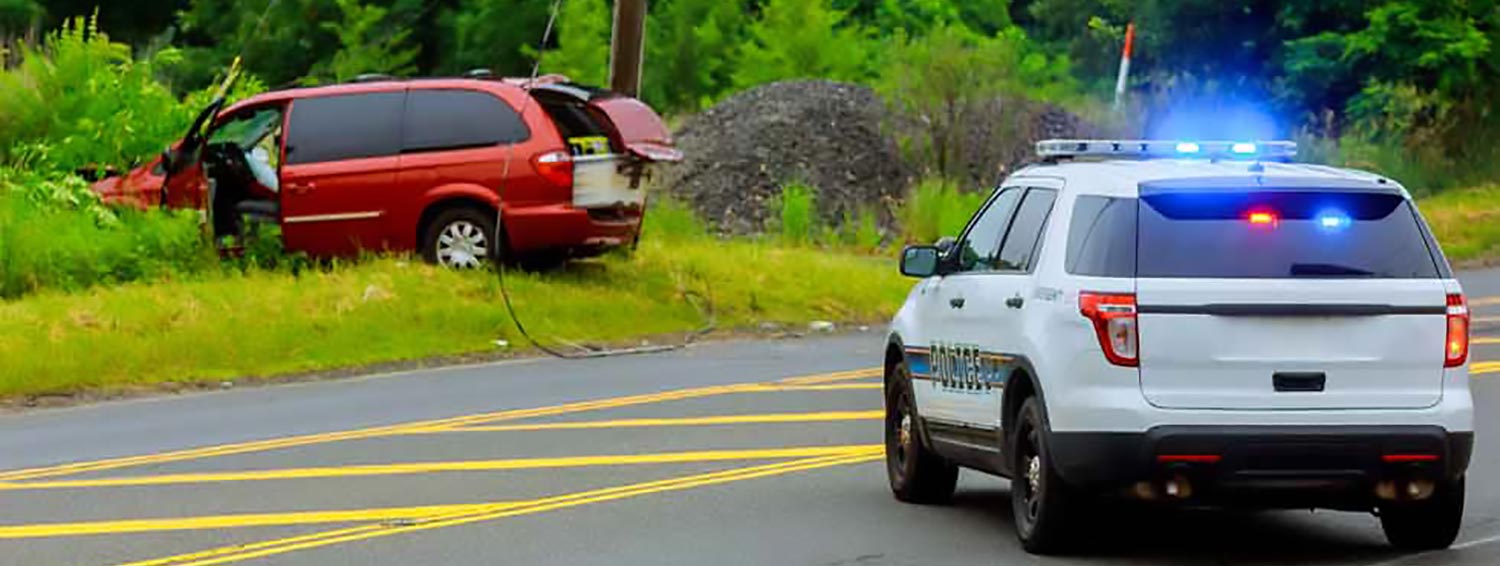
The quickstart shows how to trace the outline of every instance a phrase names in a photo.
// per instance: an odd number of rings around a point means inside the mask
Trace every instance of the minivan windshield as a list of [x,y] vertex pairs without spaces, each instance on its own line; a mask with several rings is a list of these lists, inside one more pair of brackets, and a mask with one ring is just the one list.
[[1222,190],[1174,191],[1143,195],[1138,220],[1138,276],[1161,278],[1376,278],[1415,279],[1440,277],[1436,261],[1411,204],[1400,193],[1337,190],[1226,192]]

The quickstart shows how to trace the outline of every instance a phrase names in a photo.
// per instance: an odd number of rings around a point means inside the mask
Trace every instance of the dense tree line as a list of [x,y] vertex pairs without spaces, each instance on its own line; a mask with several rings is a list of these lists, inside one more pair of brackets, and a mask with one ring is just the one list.
[[[1010,78],[1043,76],[1040,85],[1009,79],[1007,88],[1038,98],[1105,99],[1111,90],[1126,23],[1135,23],[1139,32],[1132,89],[1135,107],[1147,110],[1190,102],[1213,109],[1251,104],[1273,113],[1283,128],[1336,137],[1355,132],[1361,139],[1467,151],[1500,129],[1492,112],[1500,61],[1500,3],[1488,0],[652,0],[645,97],[672,112],[692,111],[739,89],[788,77],[825,77],[879,85],[911,55],[908,48],[939,31],[960,48],[1013,50],[1001,72]],[[557,33],[543,46],[540,36],[552,2],[543,0],[0,0],[0,37],[24,38],[58,26],[68,18],[97,12],[99,27],[140,53],[171,46],[183,52],[179,62],[162,72],[181,93],[206,85],[236,56],[243,54],[248,69],[272,87],[345,80],[365,71],[415,75],[455,74],[479,67],[510,75],[526,74],[540,58],[544,72],[561,72],[589,82],[602,82],[606,75],[611,0],[565,0]],[[995,57],[977,56],[975,64],[989,64]]]

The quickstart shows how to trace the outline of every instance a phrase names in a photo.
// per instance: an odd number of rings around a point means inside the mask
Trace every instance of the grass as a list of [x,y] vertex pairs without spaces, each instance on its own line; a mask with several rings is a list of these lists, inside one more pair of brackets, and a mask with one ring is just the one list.
[[967,222],[979,209],[989,195],[989,191],[962,191],[953,183],[935,179],[930,179],[922,182],[912,189],[903,205],[897,210],[897,218],[902,228],[902,238],[907,243],[920,243],[929,244],[944,236],[957,236],[963,229]]
[[[522,345],[502,305],[497,277],[490,272],[452,272],[398,259],[385,259],[323,272],[283,273],[258,271],[195,280],[129,284],[71,293],[46,291],[0,306],[0,397],[118,390],[171,382],[212,382],[223,379],[313,371],[447,355],[496,352],[496,338]],[[509,282],[516,306],[530,332],[544,341],[602,342],[689,331],[705,325],[705,315],[696,304],[711,304],[719,329],[746,328],[767,320],[797,325],[811,320],[874,321],[889,317],[910,288],[889,259],[738,241],[676,242],[656,236],[645,240],[633,258],[613,257],[554,274],[511,274]]]
[[1427,219],[1450,261],[1457,263],[1477,262],[1500,257],[1500,183],[1470,188],[1445,191],[1435,196],[1420,200],[1418,204],[1423,216]]

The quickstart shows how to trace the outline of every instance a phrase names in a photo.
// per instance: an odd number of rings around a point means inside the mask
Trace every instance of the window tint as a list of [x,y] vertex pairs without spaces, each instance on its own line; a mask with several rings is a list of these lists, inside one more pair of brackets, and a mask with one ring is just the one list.
[[1136,270],[1136,236],[1137,200],[1096,196],[1081,196],[1076,199],[1069,230],[1066,271],[1073,275],[1108,277],[1134,277]]
[[1022,189],[1005,189],[982,211],[972,223],[958,248],[958,271],[980,271],[993,270],[1000,240],[1022,193]]
[[1045,227],[1057,194],[1053,190],[1039,189],[1031,189],[1027,193],[1016,214],[1015,219],[1008,231],[996,265],[996,269],[1011,271],[1027,271],[1032,267],[1039,240]]
[[314,163],[394,155],[400,150],[401,118],[406,92],[384,92],[300,99],[293,103],[287,146],[287,164]]
[[1437,278],[1439,273],[1413,209],[1401,195],[1342,191],[1225,193],[1224,192],[1170,192],[1144,196],[1139,213],[1139,276],[1144,277],[1225,278]]
[[465,90],[412,90],[408,98],[405,116],[403,151],[408,152],[491,146],[522,141],[529,137],[529,131],[518,113],[502,100],[488,93]]

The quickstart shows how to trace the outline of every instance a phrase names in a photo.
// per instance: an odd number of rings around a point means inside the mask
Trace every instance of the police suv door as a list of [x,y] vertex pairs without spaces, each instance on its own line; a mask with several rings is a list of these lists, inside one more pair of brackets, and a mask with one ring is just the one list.
[[[999,398],[986,383],[982,371],[986,357],[986,343],[992,342],[994,329],[981,329],[977,335],[968,320],[994,305],[986,305],[989,294],[979,292],[993,277],[1001,241],[1025,190],[1017,188],[1000,190],[974,218],[944,260],[946,274],[932,283],[926,291],[930,301],[925,324],[929,338],[929,379],[923,381],[917,392],[918,408],[934,430],[955,427],[954,433],[963,433],[977,425],[993,428],[989,421],[998,422]],[[985,419],[981,417],[992,405],[996,419]]]
[[944,290],[952,304],[940,326],[946,335],[943,346],[933,356],[953,377],[938,381],[940,393],[952,411],[952,418],[968,427],[989,431],[999,430],[1001,422],[1001,400],[1004,386],[1011,372],[1022,364],[1026,354],[1021,328],[1023,312],[1036,289],[1032,273],[1040,247],[1040,240],[1057,196],[1054,189],[1016,186],[1003,189],[995,204],[1015,212],[1005,214],[1001,235],[984,268],[971,270],[951,278]]

